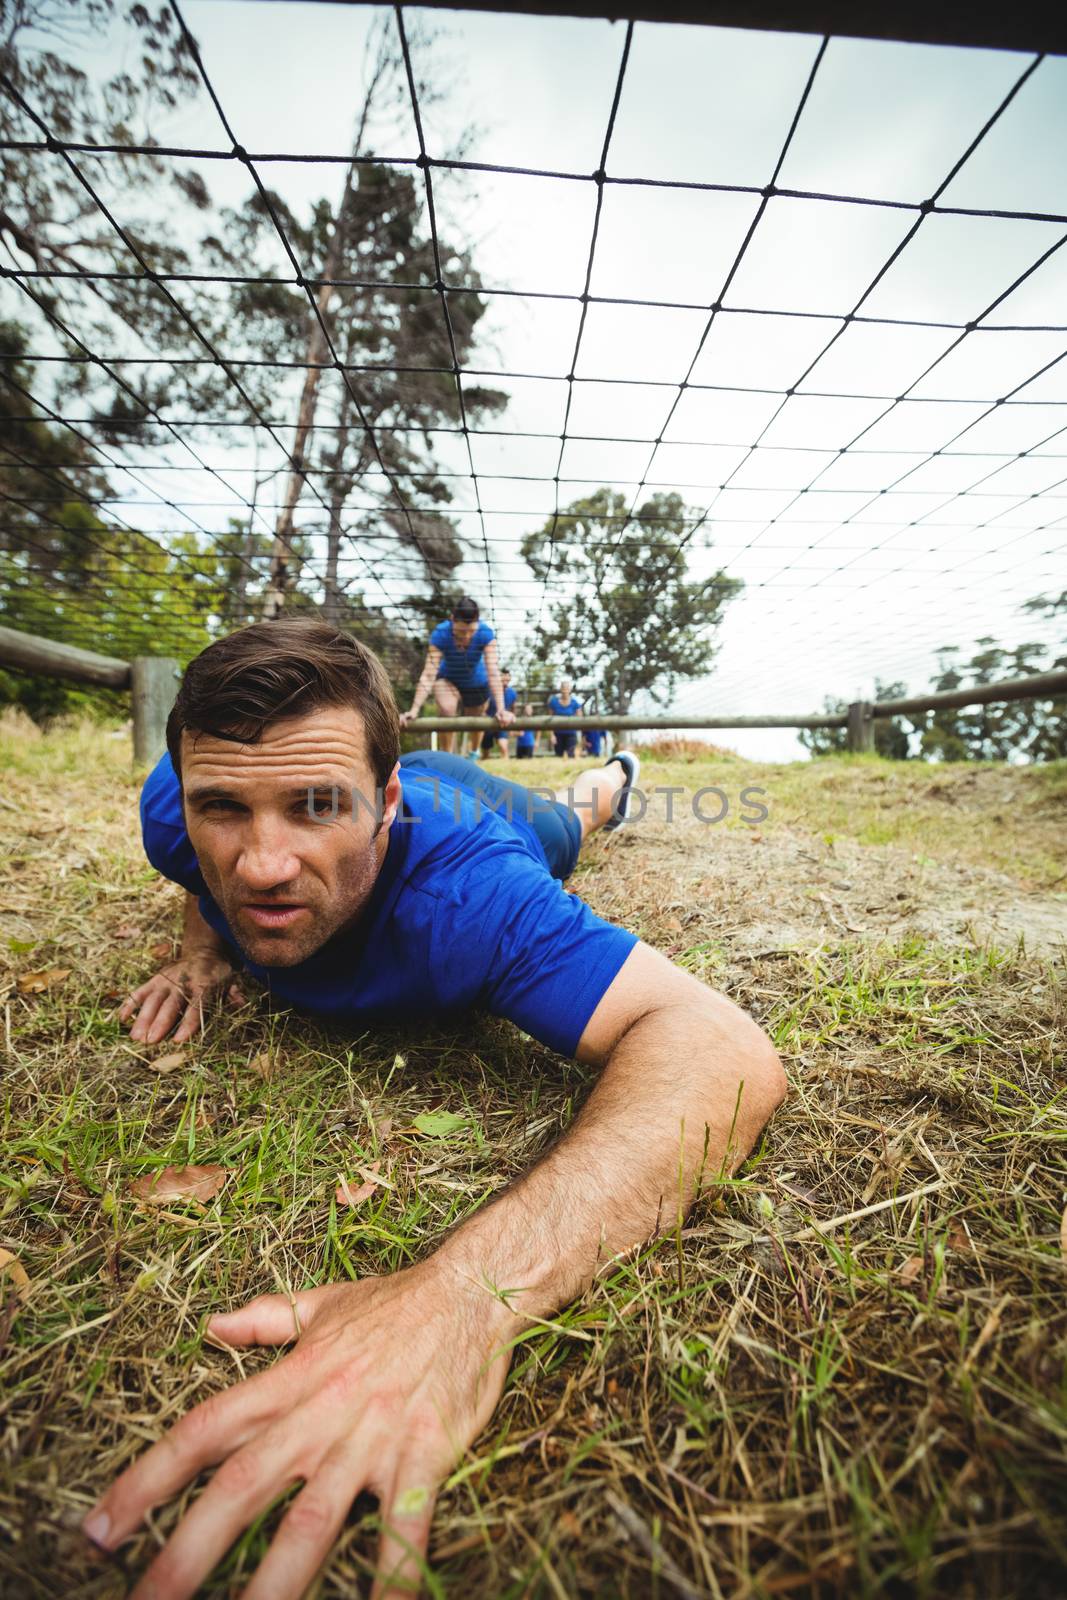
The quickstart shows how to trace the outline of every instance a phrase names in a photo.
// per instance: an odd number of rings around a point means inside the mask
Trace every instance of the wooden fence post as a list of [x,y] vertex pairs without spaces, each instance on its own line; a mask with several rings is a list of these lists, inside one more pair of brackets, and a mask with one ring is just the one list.
[[873,710],[871,703],[861,701],[852,703],[848,706],[847,719],[847,739],[849,751],[855,753],[868,753],[874,751],[874,733]]
[[134,760],[139,765],[153,765],[164,751],[166,722],[174,702],[180,677],[180,668],[177,660],[161,657],[138,657],[131,662],[131,689],[133,724]]

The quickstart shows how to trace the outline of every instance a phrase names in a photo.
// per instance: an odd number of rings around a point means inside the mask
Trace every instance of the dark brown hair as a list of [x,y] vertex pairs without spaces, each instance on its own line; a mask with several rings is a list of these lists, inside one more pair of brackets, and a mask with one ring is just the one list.
[[473,621],[478,620],[480,613],[478,603],[469,596],[464,596],[454,604],[451,615],[454,620]]
[[305,715],[326,706],[351,706],[362,715],[367,756],[379,788],[384,788],[399,757],[399,721],[391,685],[378,656],[352,636],[314,619],[287,618],[249,626],[211,644],[188,665],[167,725],[167,744],[175,770],[180,775],[180,744],[183,730],[244,743],[257,743],[266,728],[283,719]]

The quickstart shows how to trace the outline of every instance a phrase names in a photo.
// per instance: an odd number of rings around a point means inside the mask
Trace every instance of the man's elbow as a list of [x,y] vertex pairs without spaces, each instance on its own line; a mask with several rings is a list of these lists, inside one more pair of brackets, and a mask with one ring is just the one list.
[[716,1000],[728,1008],[729,1027],[733,1037],[733,1052],[752,1102],[757,1103],[766,1122],[786,1099],[788,1092],[788,1080],[780,1057],[768,1034],[752,1017],[721,995],[715,995]]
[[771,1114],[787,1099],[789,1089],[787,1076],[779,1055],[769,1038],[763,1033],[766,1058],[766,1074],[769,1094],[771,1099]]

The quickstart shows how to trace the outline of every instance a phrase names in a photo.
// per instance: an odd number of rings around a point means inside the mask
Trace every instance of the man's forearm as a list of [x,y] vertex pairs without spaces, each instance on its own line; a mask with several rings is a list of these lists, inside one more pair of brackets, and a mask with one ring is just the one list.
[[186,959],[206,955],[226,957],[228,953],[225,944],[213,928],[204,919],[199,908],[198,897],[186,891],[183,928],[179,955]]
[[611,1259],[678,1223],[700,1188],[737,1169],[785,1092],[784,1074],[769,1042],[752,1021],[714,995],[707,1006],[665,1008],[637,1021],[616,1045],[583,1111],[558,1145],[514,1186],[453,1234],[435,1258],[474,1287],[504,1292],[511,1309],[522,1318],[546,1318],[586,1288],[599,1269]]
[[413,714],[417,715],[421,710],[429,694],[436,677],[437,669],[437,662],[428,662],[424,666],[416,687],[411,708]]

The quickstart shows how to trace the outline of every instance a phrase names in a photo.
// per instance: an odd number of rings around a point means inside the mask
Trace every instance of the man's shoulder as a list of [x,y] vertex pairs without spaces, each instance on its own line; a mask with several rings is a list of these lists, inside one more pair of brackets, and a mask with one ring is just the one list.
[[510,883],[527,882],[530,872],[550,877],[547,863],[504,810],[497,811],[487,799],[428,770],[424,772],[409,766],[402,770],[403,809],[393,826],[399,833],[398,865],[402,889],[456,902],[491,889],[495,878],[505,889]]

